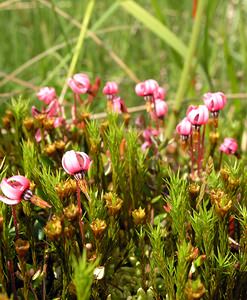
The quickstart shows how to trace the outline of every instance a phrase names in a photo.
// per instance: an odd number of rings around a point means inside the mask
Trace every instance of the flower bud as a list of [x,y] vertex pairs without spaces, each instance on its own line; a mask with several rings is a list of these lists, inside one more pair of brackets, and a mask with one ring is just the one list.
[[142,209],[140,206],[137,210],[136,208],[132,213],[133,220],[135,224],[136,225],[143,224],[145,222],[146,212],[145,214],[145,209]]
[[66,218],[70,221],[72,221],[78,218],[79,214],[79,211],[78,206],[74,205],[75,204],[70,204],[70,205],[64,208],[63,211]]
[[48,221],[44,229],[44,231],[46,235],[49,239],[53,241],[59,239],[62,234],[62,224],[61,219],[57,216],[54,215],[50,221]]
[[30,245],[29,241],[25,240],[23,240],[19,238],[15,242],[15,248],[17,253],[20,258],[23,258],[27,253],[30,247]]
[[90,226],[96,239],[100,239],[102,237],[103,233],[105,230],[107,226],[106,222],[104,221],[106,220],[102,220],[97,218],[98,219],[96,219],[92,222]]

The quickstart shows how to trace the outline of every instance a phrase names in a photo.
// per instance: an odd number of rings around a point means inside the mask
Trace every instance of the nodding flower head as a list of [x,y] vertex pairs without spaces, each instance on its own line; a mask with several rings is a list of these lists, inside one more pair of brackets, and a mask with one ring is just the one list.
[[153,97],[154,95],[154,99],[159,99],[164,100],[166,95],[166,90],[164,88],[160,87],[158,87],[154,92]]
[[158,88],[159,86],[158,84],[155,80],[151,79],[150,79],[143,82],[137,84],[135,88],[135,91],[137,95],[142,97],[153,96],[155,92]]
[[25,177],[20,175],[16,175],[9,178],[4,178],[1,183],[0,185],[2,192],[5,196],[6,197],[0,196],[0,201],[4,202],[6,204],[11,205],[15,205],[21,202],[22,199],[28,201],[30,200],[32,203],[42,208],[50,208],[51,206],[45,201],[39,198],[38,196],[34,195],[30,189],[30,181]]
[[223,109],[226,104],[227,100],[225,94],[221,92],[217,92],[215,93],[208,93],[204,94],[203,99],[205,104],[210,112],[214,113],[215,112],[217,113],[218,111]]
[[73,75],[73,77],[68,79],[68,84],[69,86],[75,94],[85,94],[89,91],[90,87],[90,82],[89,78],[86,74],[80,73]]
[[160,99],[155,99],[154,102],[155,113],[158,118],[162,118],[167,114],[168,110],[168,106],[166,102],[164,100]]
[[238,145],[236,140],[232,138],[225,138],[223,143],[220,146],[219,150],[222,152],[223,152],[228,155],[233,154],[235,154],[236,153],[238,149]]
[[63,156],[62,161],[62,165],[64,169],[67,173],[71,175],[75,175],[83,173],[89,169],[91,162],[90,158],[89,157],[86,153],[82,152],[77,152],[73,150],[69,150],[71,151],[67,151]]
[[52,87],[44,87],[39,90],[40,91],[36,94],[38,98],[38,99],[46,104],[50,104],[53,100],[57,98],[55,89]]
[[25,177],[20,175],[16,175],[9,178],[4,178],[1,183],[0,188],[1,186],[2,193],[7,197],[0,196],[0,200],[6,204],[11,205],[15,205],[19,203],[23,198],[26,191],[29,190],[30,185],[30,181]]
[[208,109],[205,105],[201,105],[197,106],[190,105],[187,110],[186,116],[187,114],[187,118],[191,123],[192,125],[197,126],[205,125],[208,121],[209,115]]
[[191,123],[187,118],[186,116],[177,126],[176,128],[176,132],[180,135],[184,137],[189,137],[187,136],[191,135],[192,131],[192,125]]
[[118,86],[116,82],[107,82],[103,89],[103,94],[104,94],[108,97],[106,98],[112,99],[114,95],[115,95],[119,92],[118,90]]

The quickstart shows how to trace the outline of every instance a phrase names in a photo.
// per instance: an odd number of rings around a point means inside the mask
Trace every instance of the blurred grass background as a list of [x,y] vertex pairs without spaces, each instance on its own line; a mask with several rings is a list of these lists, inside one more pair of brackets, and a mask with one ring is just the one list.
[[[63,87],[80,30],[80,26],[88,1],[66,0],[35,0],[31,1],[4,0],[0,1],[0,100],[2,104],[13,96],[23,94],[35,99],[35,90],[44,85],[54,86],[59,94]],[[103,82],[110,80],[115,80],[120,84],[121,94],[129,105],[136,105],[143,102],[134,93],[135,80],[143,80],[149,78],[154,78],[168,90],[168,98],[172,100],[177,92],[180,78],[185,59],[181,50],[174,47],[176,41],[163,39],[158,27],[154,23],[154,29],[150,28],[150,23],[146,16],[140,19],[126,9],[130,1],[96,0],[89,25],[91,34],[86,38],[76,66],[75,72],[86,72],[92,79],[99,75]],[[241,0],[200,0],[196,1],[166,0],[139,0],[135,2],[164,27],[174,33],[178,40],[188,48],[191,37],[192,30],[195,20],[192,16],[193,2],[206,1],[206,6],[201,22],[199,38],[197,42],[196,65],[190,69],[186,91],[186,98],[200,98],[204,92],[221,90],[228,94],[245,93],[247,80],[247,28],[246,24],[247,0]],[[245,100],[237,97],[234,101],[234,107],[238,114],[246,115]],[[104,109],[105,105],[104,97],[100,95],[95,105],[96,112]],[[69,92],[65,98],[71,97]],[[113,60],[114,54],[118,58]],[[125,1],[126,7],[122,5]]]

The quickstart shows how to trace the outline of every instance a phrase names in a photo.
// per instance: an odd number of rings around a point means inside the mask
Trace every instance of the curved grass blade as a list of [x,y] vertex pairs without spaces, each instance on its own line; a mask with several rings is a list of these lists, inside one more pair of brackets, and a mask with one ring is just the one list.
[[187,52],[188,50],[185,44],[168,28],[164,25],[156,18],[149,13],[139,5],[133,1],[129,0],[125,1],[120,2],[121,6],[129,13],[142,23],[155,34],[164,41],[172,48],[184,58],[186,58]]

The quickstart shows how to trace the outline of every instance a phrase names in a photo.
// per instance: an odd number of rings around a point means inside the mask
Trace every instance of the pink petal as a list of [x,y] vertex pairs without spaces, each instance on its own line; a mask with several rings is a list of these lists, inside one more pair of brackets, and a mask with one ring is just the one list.
[[40,114],[42,113],[34,106],[32,106],[31,111],[33,117],[35,117]]
[[41,137],[41,132],[40,128],[36,131],[35,136],[36,143],[37,141],[38,143],[41,142],[42,136]]
[[73,150],[69,151],[67,151],[63,156],[62,161],[62,165],[64,169],[68,174],[73,175],[76,173],[81,171],[82,169],[82,168],[79,162],[75,151]]
[[21,202],[21,199],[9,199],[0,195],[0,201],[1,201],[6,204],[11,205],[15,205]]
[[48,117],[52,117],[56,115],[57,115],[58,111],[59,105],[58,101],[56,99],[51,102],[50,103],[46,109],[45,111]]
[[83,171],[87,171],[89,169],[91,162],[90,158],[89,157],[86,153],[82,152],[77,152],[76,155],[79,163],[83,170]]
[[15,181],[19,183],[20,183],[23,188],[23,191],[29,188],[30,186],[30,181],[25,177],[21,175],[16,175],[11,177],[7,180],[10,181]]
[[21,200],[21,195],[22,197],[23,190],[21,190],[11,185],[6,178],[4,178],[1,183],[1,189],[4,195],[9,198],[12,199],[17,199]]

